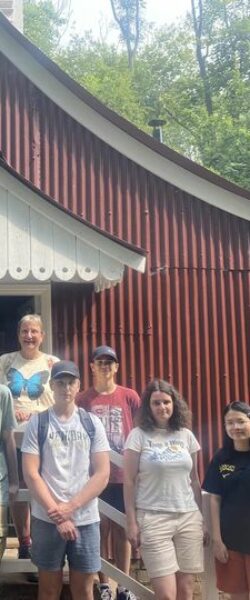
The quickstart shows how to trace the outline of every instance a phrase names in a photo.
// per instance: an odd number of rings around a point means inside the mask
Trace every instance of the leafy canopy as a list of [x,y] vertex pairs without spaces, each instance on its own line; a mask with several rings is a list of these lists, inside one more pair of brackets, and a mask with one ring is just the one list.
[[[149,132],[148,121],[153,118],[163,118],[166,122],[164,129],[164,143],[176,150],[244,187],[250,187],[250,0],[190,0],[190,11],[186,18],[173,26],[164,26],[158,29],[140,22],[140,41],[133,56],[133,64],[128,65],[127,49],[105,39],[97,40],[91,32],[84,32],[82,36],[69,32],[67,45],[62,43],[66,23],[65,12],[56,10],[51,0],[25,0],[25,34],[71,76],[108,106],[142,129]],[[115,0],[119,18],[130,8],[131,24],[136,14],[136,4],[129,0]],[[131,28],[130,39],[132,43],[133,37]]]

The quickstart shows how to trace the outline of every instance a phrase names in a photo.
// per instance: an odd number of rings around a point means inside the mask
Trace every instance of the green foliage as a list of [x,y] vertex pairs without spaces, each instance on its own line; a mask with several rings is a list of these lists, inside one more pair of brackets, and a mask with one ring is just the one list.
[[49,56],[53,57],[56,53],[57,48],[61,37],[62,31],[65,26],[65,21],[58,13],[55,9],[52,0],[38,0],[37,2],[33,0],[24,0],[24,34],[37,46]]
[[[176,150],[244,187],[250,187],[250,0],[202,0],[202,21],[197,21],[200,26],[200,54],[197,58],[197,38],[191,16],[174,26],[152,29],[137,52],[133,69],[128,69],[127,52],[105,42],[96,40],[90,32],[85,32],[83,37],[72,35],[67,46],[60,46],[60,39],[64,26],[61,16],[55,12],[51,0],[25,0],[25,33],[48,54],[71,76],[108,106],[141,128],[149,132],[148,121],[153,118],[162,118],[166,120],[164,131],[164,143]],[[200,0],[193,0],[196,11],[200,5]],[[211,111],[208,110],[207,97],[211,100]],[[206,89],[204,94],[204,72]],[[202,60],[203,72],[199,60]]]
[[154,32],[151,39],[141,51],[137,59],[134,70],[134,86],[140,99],[140,103],[145,105],[147,112],[147,121],[153,118],[163,117],[167,121],[164,131],[164,139],[165,143],[180,152],[192,157],[197,157],[197,153],[193,150],[198,136],[197,127],[200,112],[204,112],[202,97],[202,87],[199,79],[197,66],[193,50],[193,39],[187,27],[184,25],[177,28],[166,26]]
[[121,40],[126,46],[128,58],[128,65],[130,69],[133,67],[134,61],[139,44],[141,33],[141,29],[143,25],[142,14],[142,10],[144,6],[144,0],[110,0],[111,7],[114,19],[120,31]]
[[249,115],[250,97],[250,0],[202,0],[201,39],[207,78],[206,82],[212,102],[212,114],[206,115],[200,126],[200,152],[202,161],[204,165],[243,186],[250,187],[249,161],[250,155]]
[[250,187],[249,167],[250,163],[250,130],[243,126],[234,123],[233,119],[228,115],[214,114],[207,124],[203,123],[204,137],[203,135],[202,153],[203,165],[221,174],[226,178],[231,180],[243,187],[248,188]]
[[145,128],[146,119],[145,114],[145,110],[142,104],[133,83],[133,75],[128,67],[126,53],[117,53],[115,47],[95,41],[89,33],[83,39],[76,37],[72,40],[70,45],[66,49],[62,49],[57,59],[58,64],[72,77],[110,108],[117,112],[141,128]]

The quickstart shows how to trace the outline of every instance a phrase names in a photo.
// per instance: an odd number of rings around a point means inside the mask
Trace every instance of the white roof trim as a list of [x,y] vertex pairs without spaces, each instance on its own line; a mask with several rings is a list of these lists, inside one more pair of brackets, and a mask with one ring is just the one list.
[[35,282],[62,281],[94,283],[96,292],[113,286],[122,281],[125,265],[144,273],[145,268],[145,257],[140,254],[109,238],[51,204],[4,169],[0,169],[0,233],[1,245],[0,282]]
[[186,192],[210,204],[239,217],[250,220],[250,203],[248,199],[218,186],[191,172],[159,154],[132,137],[91,108],[66,87],[41,64],[0,25],[0,51],[42,91],[68,114],[93,133],[124,155],[149,171]]

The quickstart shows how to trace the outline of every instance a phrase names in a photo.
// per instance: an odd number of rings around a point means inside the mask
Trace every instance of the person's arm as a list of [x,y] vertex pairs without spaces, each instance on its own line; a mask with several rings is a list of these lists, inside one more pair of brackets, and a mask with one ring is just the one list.
[[220,521],[220,513],[221,497],[218,495],[210,494],[210,505],[211,519],[212,533],[213,549],[215,557],[222,563],[226,563],[228,560],[228,551],[225,545],[222,540],[221,534]]
[[[201,486],[199,477],[198,473],[197,462],[197,452],[196,452],[191,455],[193,463],[192,469],[190,475],[191,482],[191,486],[193,490],[195,500],[198,507],[202,515],[202,503]],[[204,546],[208,545],[210,540],[210,536],[205,523],[203,522],[203,542]]]
[[[28,488],[32,497],[48,511],[57,506],[57,503],[46,484],[40,475],[39,471],[40,463],[40,459],[39,455],[23,452],[22,459],[23,475]],[[63,527],[58,525],[58,530],[62,538],[66,540],[75,540],[77,537],[77,531],[72,521],[68,519],[63,523]]]
[[74,511],[81,507],[86,505],[93,499],[99,496],[108,484],[110,472],[110,464],[109,453],[107,450],[102,452],[96,452],[91,455],[91,471],[92,475],[88,481],[84,486],[81,491],[76,494],[71,500],[72,506],[72,510]]
[[22,422],[27,421],[30,419],[31,415],[31,413],[28,413],[22,410],[18,409],[16,409],[15,412],[15,417],[18,423]]
[[68,519],[72,519],[74,511],[86,505],[93,499],[99,496],[102,491],[106,487],[109,480],[110,467],[109,452],[104,451],[100,452],[92,453],[91,458],[91,470],[92,474],[90,478],[80,491],[67,502],[61,502],[54,506],[48,509],[48,515],[55,523],[59,524]]
[[6,355],[2,355],[0,358],[0,383],[2,384],[6,384],[6,380],[5,371],[4,362]]
[[198,507],[201,513],[202,513],[202,506],[201,487],[198,473],[197,464],[197,452],[196,452],[191,455],[191,456],[193,464],[192,469],[190,475],[191,482],[191,486],[193,490],[195,500]]
[[57,503],[39,472],[40,464],[40,455],[23,452],[22,455],[22,464],[24,479],[30,492],[32,497],[40,504],[41,504],[46,511],[54,507],[56,507]]
[[131,449],[126,449],[124,452],[124,499],[125,509],[127,520],[127,537],[133,547],[136,548],[140,546],[140,541],[139,528],[136,519],[135,496],[136,484],[136,480],[138,475],[140,458],[140,453],[135,451]]
[[8,473],[9,491],[9,497],[10,503],[13,503],[16,497],[19,487],[18,471],[17,460],[16,447],[14,435],[14,430],[5,430],[3,433],[4,450],[6,461]]
[[138,412],[141,405],[141,400],[137,392],[134,392],[134,394],[131,406],[131,411],[132,415],[133,423],[135,423]]

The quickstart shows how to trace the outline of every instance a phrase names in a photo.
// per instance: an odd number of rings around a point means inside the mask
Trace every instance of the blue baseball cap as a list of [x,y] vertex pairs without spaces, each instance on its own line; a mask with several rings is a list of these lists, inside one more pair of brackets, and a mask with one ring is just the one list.
[[80,379],[80,374],[78,366],[73,362],[71,361],[59,361],[55,363],[54,364],[51,371],[51,379],[59,379],[60,377],[67,376],[71,376],[75,378]]
[[108,346],[104,345],[97,347],[92,353],[91,362],[92,362],[101,358],[101,357],[105,357],[109,358],[114,361],[118,363],[118,360],[116,352],[114,349]]

